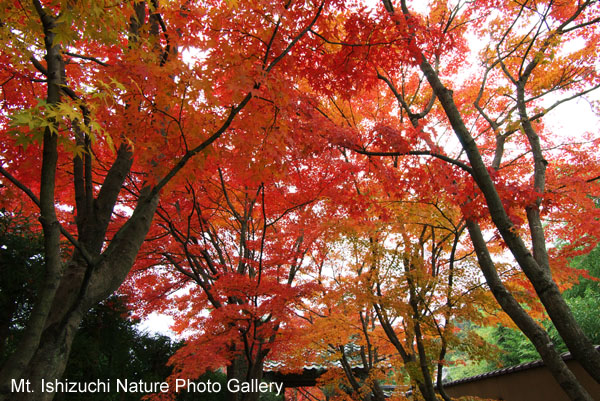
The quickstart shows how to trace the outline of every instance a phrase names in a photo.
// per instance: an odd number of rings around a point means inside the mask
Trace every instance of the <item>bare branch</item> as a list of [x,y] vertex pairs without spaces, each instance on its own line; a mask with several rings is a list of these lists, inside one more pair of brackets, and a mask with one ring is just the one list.
[[105,67],[111,66],[110,65],[94,57],[90,56],[81,55],[76,53],[68,52],[64,52],[62,53],[71,57],[82,59],[95,62],[96,63]]
[[425,155],[434,157],[447,162],[451,164],[455,165],[465,171],[472,175],[473,171],[471,167],[457,160],[441,154],[429,151],[419,151],[397,152],[380,152],[368,151],[354,148],[353,151],[357,153],[369,156],[395,156],[418,155]]

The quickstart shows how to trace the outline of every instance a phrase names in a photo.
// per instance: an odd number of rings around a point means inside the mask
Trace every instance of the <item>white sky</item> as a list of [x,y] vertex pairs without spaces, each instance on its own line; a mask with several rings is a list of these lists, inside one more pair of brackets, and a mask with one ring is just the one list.
[[172,338],[178,338],[174,332],[169,328],[174,324],[174,320],[172,317],[154,312],[143,319],[137,326],[138,330],[149,333],[155,334],[159,334],[171,337]]

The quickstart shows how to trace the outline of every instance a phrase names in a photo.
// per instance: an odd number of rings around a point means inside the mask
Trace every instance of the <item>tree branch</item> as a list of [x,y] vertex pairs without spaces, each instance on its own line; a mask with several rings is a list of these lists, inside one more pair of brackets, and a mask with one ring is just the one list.
[[456,166],[467,172],[472,175],[473,171],[471,167],[457,160],[441,154],[429,151],[419,151],[397,152],[382,152],[368,151],[354,148],[353,151],[357,153],[369,156],[394,156],[417,155],[425,155],[434,157],[447,162]]

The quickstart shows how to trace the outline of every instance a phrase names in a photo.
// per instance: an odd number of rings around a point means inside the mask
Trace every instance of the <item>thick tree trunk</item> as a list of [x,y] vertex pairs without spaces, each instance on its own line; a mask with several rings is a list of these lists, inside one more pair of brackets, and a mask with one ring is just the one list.
[[[250,368],[246,358],[243,354],[232,360],[230,365],[227,368],[227,381],[236,380],[240,385],[244,382],[252,383],[254,381],[260,382],[263,377],[263,365],[262,361],[256,362]],[[249,392],[234,392],[227,390],[226,397],[227,401],[257,401],[259,398],[261,393],[257,391]]]
[[[142,197],[130,219],[113,238],[106,250],[97,258],[97,262],[91,270],[76,254],[69,265],[51,302],[44,329],[39,333],[40,340],[20,372],[2,378],[8,385],[0,400],[10,399],[27,400],[51,400],[54,394],[50,392],[41,393],[41,380],[50,381],[57,380],[62,376],[69,354],[72,341],[85,311],[117,290],[133,265],[138,251],[148,231],[158,203],[158,196],[150,199]],[[36,393],[9,394],[11,379],[27,379]]]
[[[123,145],[118,149],[116,158],[95,199],[92,178],[92,159],[89,154],[73,159],[78,238],[72,241],[75,246],[71,259],[65,269],[61,254],[60,235],[61,229],[56,217],[55,206],[55,175],[58,157],[57,134],[47,128],[44,134],[40,197],[38,201],[44,237],[44,247],[46,268],[44,282],[18,349],[4,364],[0,373],[0,400],[12,399],[27,400],[52,400],[53,392],[41,392],[41,380],[51,381],[60,379],[65,368],[74,336],[85,311],[114,292],[121,284],[132,267],[139,249],[148,231],[158,203],[159,191],[145,188],[130,219],[122,226],[104,250],[107,229],[122,186],[131,168],[133,156],[128,146]],[[62,85],[66,82],[62,56],[59,44],[55,44],[55,29],[58,23],[58,19],[37,0],[32,0],[43,27],[47,66],[44,72],[48,80],[47,104],[58,104],[61,100]],[[11,394],[13,380],[18,383],[21,379],[28,380],[34,393]],[[76,130],[77,141],[81,145],[89,142],[82,133]],[[145,4],[141,2],[136,5],[138,16],[145,10]]]
[[[487,169],[480,155],[474,140],[469,133],[451,96],[451,92],[444,87],[432,67],[423,59],[421,67],[444,108],[454,130],[461,142],[471,163],[474,178],[485,197],[490,213],[491,218],[514,257],[534,287],[555,326],[560,327],[559,332],[567,344],[573,355],[586,369],[595,380],[600,382],[600,355],[583,333],[563,299],[557,286],[554,282],[547,266],[540,266],[523,241],[513,229],[513,225],[506,212]],[[538,235],[538,241],[542,240]]]
[[41,342],[23,375],[23,377],[31,381],[33,393],[22,392],[11,395],[10,399],[17,401],[28,401],[32,400],[41,401],[51,401],[54,397],[55,393],[42,388],[42,383],[53,383],[61,377],[67,364],[72,342],[82,318],[82,314],[78,311],[77,313],[73,313],[68,321],[60,327],[55,326],[47,328],[43,333]]
[[[40,220],[43,227],[46,268],[45,284],[40,292],[17,352],[6,361],[0,371],[0,401],[15,398],[11,391],[11,381],[25,379],[37,381],[37,378],[59,379],[65,367],[74,333],[80,322],[84,311],[113,293],[125,279],[149,230],[158,203],[160,191],[186,164],[191,158],[205,149],[224,133],[237,115],[253,97],[250,91],[237,106],[233,107],[225,120],[215,132],[197,146],[187,151],[153,188],[144,188],[132,215],[113,237],[107,246],[105,242],[107,229],[120,192],[132,165],[133,156],[128,146],[122,145],[96,196],[97,183],[92,181],[92,158],[89,154],[73,159],[73,180],[75,188],[77,239],[60,226],[55,213],[55,181],[58,156],[57,134],[48,128],[44,134],[40,196],[38,200],[31,190],[17,183],[40,207]],[[31,0],[43,27],[47,68],[33,58],[34,64],[47,77],[48,93],[46,102],[50,105],[60,103],[61,90],[76,101],[81,101],[65,84],[64,64],[59,44],[55,44],[55,32],[59,19],[51,8],[46,9],[39,0]],[[136,42],[145,20],[146,6],[145,1],[136,1],[134,7],[136,15],[130,23],[130,44]],[[61,255],[60,232],[67,237],[73,246],[73,256],[65,268]],[[89,147],[89,139],[75,128],[76,144]],[[158,33],[158,15],[150,18],[151,32]],[[39,394],[20,394],[21,399],[41,400]],[[267,71],[274,67],[291,46],[270,64]],[[161,66],[169,54],[162,53]],[[294,42],[308,32],[308,27]],[[39,385],[31,381],[32,386]]]
[[[54,207],[55,197],[55,181],[58,156],[58,136],[48,127],[44,130],[43,143],[43,154],[40,184],[40,221],[43,229],[45,257],[45,281],[32,312],[22,339],[19,345],[19,352],[14,353],[5,363],[0,371],[0,394],[9,392],[12,378],[19,378],[36,351],[51,306],[52,300],[60,282],[63,266],[60,253],[60,230]],[[48,87],[47,92],[47,104],[52,105],[59,103],[61,99],[60,88],[64,81],[64,64],[62,59],[60,46],[54,43],[56,23],[56,19],[45,12],[38,1],[33,2],[42,23],[46,53]]]
[[547,367],[557,382],[572,400],[583,400],[592,401],[593,399],[568,368],[557,351],[546,331],[537,324],[518,303],[502,283],[497,273],[478,224],[473,221],[467,221],[467,227],[474,246],[481,269],[494,296],[502,308],[506,312],[533,344]]
[[[437,74],[422,53],[414,54],[419,60],[419,65],[440,103],[471,164],[473,177],[485,198],[492,220],[515,259],[530,281],[556,327],[574,357],[596,381],[600,382],[600,354],[583,333],[563,299],[551,276],[545,251],[545,240],[537,208],[528,208],[527,213],[533,241],[534,256],[529,250],[522,239],[513,229],[513,224],[508,216],[474,139],[470,134],[452,97],[452,92],[445,87]],[[527,131],[529,121],[524,110],[523,88],[526,80],[539,61],[537,59],[528,65],[517,85],[518,105],[523,127]],[[526,132],[534,153],[536,173],[535,178],[535,186],[543,189],[545,161],[536,147],[536,136]],[[410,14],[404,0],[401,1],[402,13],[409,19]],[[545,363],[551,364],[546,353],[540,353]],[[384,1],[386,8],[390,14],[394,12],[393,7]],[[526,334],[533,343],[532,330]],[[567,380],[573,380],[573,386],[579,385],[574,377]],[[546,344],[556,351],[552,344]]]

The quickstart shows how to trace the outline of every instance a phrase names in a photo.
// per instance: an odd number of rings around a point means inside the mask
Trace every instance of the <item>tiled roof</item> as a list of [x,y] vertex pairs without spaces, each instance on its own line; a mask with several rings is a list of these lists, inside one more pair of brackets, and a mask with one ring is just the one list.
[[[453,381],[446,383],[444,383],[444,387],[447,387],[460,384],[465,383],[471,382],[488,378],[500,376],[525,370],[530,369],[536,368],[544,366],[544,362],[540,359],[534,361],[528,362],[513,366],[504,368],[489,372]],[[561,358],[565,361],[572,360],[573,358],[570,352],[566,352],[561,354]],[[596,345],[596,350],[600,351],[600,345]]]

